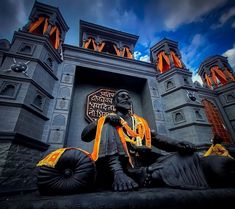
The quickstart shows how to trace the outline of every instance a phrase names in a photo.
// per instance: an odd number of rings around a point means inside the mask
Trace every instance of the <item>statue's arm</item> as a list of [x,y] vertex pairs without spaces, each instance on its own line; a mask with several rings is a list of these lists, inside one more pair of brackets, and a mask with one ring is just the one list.
[[90,142],[91,141],[95,138],[97,126],[97,122],[92,122],[86,126],[83,130],[81,135],[81,139],[86,142]]
[[184,152],[191,152],[195,151],[195,145],[189,142],[183,141],[181,141],[175,140],[171,138],[164,135],[157,134],[155,131],[151,130],[152,142],[153,146],[154,146],[160,149],[170,152],[177,152],[175,151]]
[[[93,122],[92,122],[84,128],[81,135],[81,139],[86,142],[90,142],[91,141],[95,138],[97,127],[97,121]],[[105,119],[105,123],[109,123],[110,125],[115,126],[113,127],[119,126],[121,125],[120,121],[120,117],[117,115],[107,115]]]

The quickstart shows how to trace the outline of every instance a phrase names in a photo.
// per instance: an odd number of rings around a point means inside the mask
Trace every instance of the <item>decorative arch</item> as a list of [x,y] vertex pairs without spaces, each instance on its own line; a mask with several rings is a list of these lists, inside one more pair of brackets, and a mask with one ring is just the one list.
[[133,55],[129,47],[127,46],[123,46],[123,49],[118,48],[117,44],[107,40],[103,40],[101,43],[97,43],[95,39],[92,37],[88,37],[83,43],[83,48],[89,49],[100,52],[117,55],[117,56],[124,57],[131,59],[133,59]]
[[203,76],[207,84],[207,86],[211,88],[216,87],[227,84],[230,80],[233,81],[235,81],[234,75],[232,74],[228,68],[226,68],[223,70],[217,65],[213,65],[215,66],[210,67],[209,71],[210,73],[210,75],[209,75],[205,73],[204,74]]
[[90,49],[96,51],[97,49],[97,45],[94,38],[90,37],[85,41],[83,47],[84,45],[84,48]]
[[129,47],[128,46],[124,46],[123,50],[122,53],[123,51],[122,56],[128,58],[133,59],[133,56],[131,52]]
[[33,102],[33,104],[39,108],[42,108],[43,102],[43,97],[41,95],[37,94],[34,99]]
[[210,101],[206,99],[202,100],[202,102],[204,106],[206,115],[208,119],[208,120],[212,125],[212,130],[214,135],[218,135],[222,138],[224,142],[231,142],[231,138],[230,135],[225,126],[221,115],[219,111],[214,104]]
[[101,51],[102,52],[110,54],[118,55],[116,51],[113,43],[109,41],[105,41],[104,43],[105,43]]
[[0,91],[0,95],[12,97],[14,96],[16,87],[14,87],[16,86],[12,84],[9,84],[5,85],[5,87]]

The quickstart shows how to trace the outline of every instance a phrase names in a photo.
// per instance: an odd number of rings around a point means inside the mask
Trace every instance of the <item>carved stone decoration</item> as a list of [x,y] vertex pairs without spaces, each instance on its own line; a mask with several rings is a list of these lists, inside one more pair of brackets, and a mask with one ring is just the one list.
[[165,82],[165,87],[166,91],[170,90],[174,88],[175,88],[175,84],[173,80],[169,80]]
[[6,84],[2,90],[1,88],[0,95],[6,96],[13,97],[13,96],[15,92],[15,86],[11,84],[7,84],[7,86]]
[[63,74],[62,76],[62,80],[60,80],[64,83],[71,84],[73,80],[73,76],[71,76],[68,72],[67,74]]
[[85,120],[86,118],[89,122],[94,121],[96,121],[99,117],[103,116],[111,112],[115,111],[115,109],[113,103],[113,98],[115,91],[108,89],[99,89],[87,95],[86,105]]
[[53,59],[51,57],[47,57],[45,61],[45,64],[51,68],[53,71],[53,67],[54,63],[53,65]]
[[31,46],[27,45],[24,45],[20,50],[20,52],[29,53],[31,52]]
[[49,140],[50,143],[61,143],[63,142],[64,132],[65,131],[59,130],[51,130]]
[[178,122],[183,120],[183,117],[181,113],[176,113],[175,116],[175,121]]
[[174,87],[173,83],[171,82],[173,81],[168,81],[167,84],[167,89],[170,89]]
[[175,124],[182,123],[180,122],[185,122],[186,120],[184,115],[182,111],[176,111],[178,112],[174,112],[173,115],[173,120]]
[[234,102],[235,100],[235,93],[233,92],[230,93],[225,96],[226,97],[226,101],[227,103]]
[[42,111],[45,103],[46,99],[45,95],[44,95],[39,92],[38,91],[34,97],[33,102],[32,100],[32,105],[38,109]]
[[22,43],[19,48],[18,53],[30,55],[32,55],[35,48],[35,45],[27,43]]
[[69,106],[69,100],[63,99],[64,98],[60,99],[57,99],[56,105],[56,109],[63,110],[68,110]]
[[59,93],[59,98],[69,99],[71,94],[71,88],[67,87],[64,87],[64,86],[60,88]]
[[41,95],[37,95],[34,99],[33,104],[40,108],[42,108],[43,100],[42,96]]
[[20,85],[20,83],[5,81],[4,80],[0,88],[0,97],[11,99],[15,99],[17,95]]
[[185,86],[186,85],[190,85],[189,81],[187,77],[184,77],[183,79],[184,81]]
[[64,71],[62,71],[66,74],[67,73],[71,75],[74,75],[75,71],[75,66],[70,64],[66,64],[65,66],[64,64]]
[[66,120],[65,116],[61,114],[57,114],[59,115],[55,115],[52,122],[52,125],[57,126],[65,126]]
[[195,112],[196,120],[204,121],[204,119],[202,114],[200,110],[201,109],[195,109]]
[[28,64],[31,62],[29,61],[24,62],[26,63],[21,62],[17,62],[15,58],[13,58],[13,64],[11,65],[9,69],[2,70],[5,72],[9,72],[13,71],[18,73],[22,73],[27,76],[29,76],[27,72],[28,70]]
[[186,90],[188,99],[190,101],[200,103],[200,100],[199,102],[196,96],[194,91],[190,91]]

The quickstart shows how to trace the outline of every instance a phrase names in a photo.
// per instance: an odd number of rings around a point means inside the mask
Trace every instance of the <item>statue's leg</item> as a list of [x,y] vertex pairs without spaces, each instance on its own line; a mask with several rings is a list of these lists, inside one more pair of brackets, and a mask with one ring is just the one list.
[[213,155],[215,156],[209,156],[201,158],[201,162],[204,174],[208,183],[211,187],[235,187],[235,160],[232,159],[228,157],[218,156]]
[[112,186],[114,191],[121,191],[134,190],[138,188],[138,185],[133,179],[126,175],[122,166],[122,164],[118,155],[114,155],[112,156],[108,156],[108,167],[111,171],[113,175],[113,184]]
[[148,167],[148,171],[151,175],[151,186],[164,186],[162,185],[173,187],[188,189],[203,189],[208,187],[207,183],[204,176],[201,168],[200,167],[200,162],[199,158],[197,154],[187,155],[181,155],[176,153],[174,154],[169,154],[160,158],[153,164]]
[[124,150],[119,136],[116,130],[116,128],[107,123],[103,126],[100,145],[98,164],[100,165],[102,161],[102,165],[98,167],[102,167],[104,171],[111,174],[113,190],[118,191],[122,191],[133,190],[137,188],[138,188],[138,184],[131,178],[125,173],[127,163],[123,163],[123,159],[121,159],[122,156],[125,160],[126,158],[126,154]]

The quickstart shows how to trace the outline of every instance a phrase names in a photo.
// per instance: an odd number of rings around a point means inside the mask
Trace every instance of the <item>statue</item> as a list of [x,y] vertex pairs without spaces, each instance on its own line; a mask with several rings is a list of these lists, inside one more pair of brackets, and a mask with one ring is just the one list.
[[[101,175],[101,179],[105,179],[106,184],[110,180],[109,184],[112,184],[113,191],[123,191],[134,190],[140,187],[144,187],[166,185],[173,187],[196,189],[208,188],[208,184],[204,172],[204,167],[208,168],[208,162],[202,163],[199,155],[194,152],[196,149],[194,145],[188,142],[171,140],[173,139],[157,134],[154,130],[150,131],[148,124],[145,119],[137,115],[130,113],[132,102],[128,91],[121,89],[114,94],[114,104],[116,112],[100,118],[97,122],[90,123],[82,132],[82,141],[89,142],[94,139],[94,147],[91,155],[94,161],[96,161],[98,176]],[[155,147],[169,151],[164,155],[161,153],[152,151],[152,143]]]
[[[93,150],[91,154],[79,148],[60,148],[49,154],[37,164],[38,168],[38,187],[41,194],[69,194],[89,191],[93,189],[111,188],[115,191],[129,191],[138,189],[140,187],[159,187],[166,186],[175,188],[190,189],[205,189],[211,187],[235,187],[235,160],[231,157],[227,155],[210,154],[206,156],[201,156],[196,152],[196,147],[191,143],[183,141],[178,141],[162,135],[157,134],[155,130],[150,130],[147,121],[143,118],[135,114],[131,114],[132,101],[128,91],[121,89],[115,93],[113,101],[116,109],[115,112],[99,118],[96,122],[92,122],[84,128],[81,137],[83,141],[88,142],[94,140]],[[160,149],[167,151],[167,152],[160,151]]]

